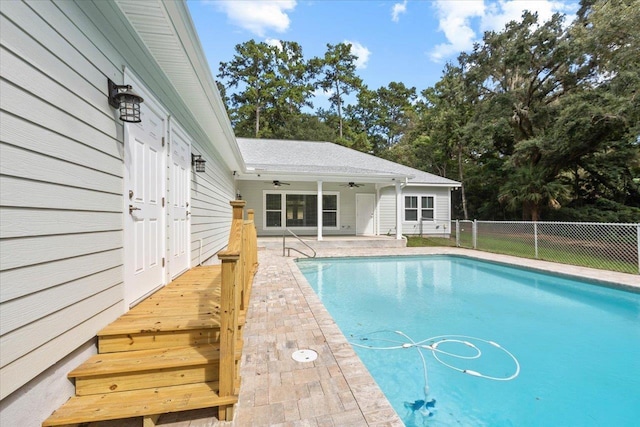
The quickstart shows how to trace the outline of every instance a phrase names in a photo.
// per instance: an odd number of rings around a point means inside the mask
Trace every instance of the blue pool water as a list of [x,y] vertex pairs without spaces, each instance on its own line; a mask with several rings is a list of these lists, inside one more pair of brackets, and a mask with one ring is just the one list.
[[[297,264],[305,276],[407,426],[640,426],[640,294],[609,288],[556,276],[453,256],[358,258],[302,260]],[[443,353],[452,353],[466,358],[458,358]],[[425,384],[430,389],[425,397]]]

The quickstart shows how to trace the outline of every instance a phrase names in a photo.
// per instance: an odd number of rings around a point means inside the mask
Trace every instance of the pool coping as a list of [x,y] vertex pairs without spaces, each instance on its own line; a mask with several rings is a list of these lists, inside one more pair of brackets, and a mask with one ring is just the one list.
[[365,418],[372,425],[405,426],[400,418],[392,407],[390,403],[373,378],[318,296],[297,266],[294,259],[289,259],[288,263],[292,274],[301,290],[323,334],[327,339],[327,343],[334,355],[335,359]]

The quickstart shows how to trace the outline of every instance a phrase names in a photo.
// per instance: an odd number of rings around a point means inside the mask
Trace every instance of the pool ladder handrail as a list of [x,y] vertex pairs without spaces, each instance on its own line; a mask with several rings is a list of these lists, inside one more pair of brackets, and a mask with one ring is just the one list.
[[[315,258],[317,254],[315,250],[308,244],[298,236],[294,232],[287,228],[283,232],[283,256],[290,256],[290,251],[293,250],[309,258]],[[312,251],[313,255],[310,255],[296,248],[286,246],[286,232],[289,232],[293,236],[301,243]]]

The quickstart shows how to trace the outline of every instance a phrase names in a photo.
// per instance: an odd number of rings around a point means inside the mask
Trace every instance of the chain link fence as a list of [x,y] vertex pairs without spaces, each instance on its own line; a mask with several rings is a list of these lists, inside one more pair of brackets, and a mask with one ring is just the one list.
[[588,223],[553,222],[482,221],[470,221],[456,220],[451,223],[451,238],[456,240],[456,246],[543,260],[635,274],[640,274],[640,224]]

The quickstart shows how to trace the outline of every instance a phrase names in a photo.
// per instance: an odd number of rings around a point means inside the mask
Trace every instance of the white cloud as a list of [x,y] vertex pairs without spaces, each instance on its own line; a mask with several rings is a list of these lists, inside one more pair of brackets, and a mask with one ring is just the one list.
[[267,38],[266,40],[265,38],[265,43],[271,46],[278,48],[278,50],[282,51],[282,41],[278,39],[271,38]]
[[471,48],[476,40],[477,36],[471,25],[471,19],[484,16],[485,9],[484,1],[462,1],[440,0],[435,3],[439,22],[439,30],[443,32],[448,42],[437,45],[430,54],[431,59],[435,62],[440,62],[450,56]]
[[498,31],[502,30],[509,21],[520,21],[525,10],[538,14],[538,22],[542,23],[549,20],[557,12],[564,12],[567,8],[567,3],[545,0],[501,0],[487,5],[487,13],[483,17],[480,30],[485,31],[489,30]]
[[205,2],[213,5],[224,12],[232,23],[253,33],[258,36],[263,37],[267,31],[272,30],[281,33],[285,31],[289,28],[290,22],[287,12],[292,11],[296,5],[296,0],[246,0],[242,1],[232,0],[210,0]]
[[[565,13],[577,9],[576,5],[550,0],[438,0],[435,4],[436,11],[439,22],[439,30],[443,32],[447,41],[435,46],[429,54],[432,61],[441,62],[473,47],[473,43],[481,40],[484,31],[501,31],[509,21],[521,19],[524,10],[538,13],[539,23],[550,19],[555,12]],[[565,24],[571,21],[571,17],[567,17]]]
[[394,22],[398,22],[399,20],[399,15],[405,13],[406,13],[407,5],[407,0],[405,0],[401,3],[397,3],[393,5],[392,12],[392,21]]
[[355,64],[357,69],[361,69],[366,68],[369,57],[371,53],[368,48],[367,48],[358,42],[351,41],[345,40],[344,43],[347,44],[351,44],[351,53],[357,57]]
[[327,90],[325,90],[321,88],[318,88],[314,90],[313,95],[314,97],[319,98],[327,98],[327,99],[332,96],[335,92],[333,89]]

